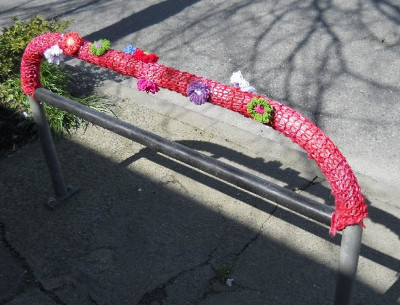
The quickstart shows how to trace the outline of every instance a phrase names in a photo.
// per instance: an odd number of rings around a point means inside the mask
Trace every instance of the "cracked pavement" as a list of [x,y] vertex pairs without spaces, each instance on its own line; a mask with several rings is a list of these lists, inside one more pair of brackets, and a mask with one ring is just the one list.
[[[54,212],[49,210],[43,204],[53,192],[38,141],[32,143],[0,162],[0,215],[1,243],[0,304],[66,304],[70,305],[117,304],[161,305],[251,304],[301,304],[308,303],[331,304],[333,299],[340,237],[330,238],[327,228],[289,212],[265,200],[221,181],[95,126],[90,126],[85,130],[55,140],[66,180],[79,187],[80,191]],[[234,130],[234,138],[222,137],[216,126],[197,113],[184,112],[188,117],[182,117],[179,108],[170,105],[168,113],[156,110],[164,101],[138,92],[135,99],[121,96],[113,109],[116,116],[198,150],[294,190],[330,205],[329,189],[315,166],[297,150],[263,153],[279,144],[251,145],[235,140],[241,130]],[[354,299],[359,303],[377,303],[384,300],[389,304],[399,296],[396,288],[398,259],[394,248],[381,253],[367,235],[383,229],[368,220],[366,238]],[[384,233],[388,241],[395,241],[396,236],[389,232]],[[372,260],[372,272],[382,274],[373,278],[369,268]],[[227,277],[233,279],[232,287],[225,284]],[[192,123],[191,116],[199,118],[198,125]],[[212,130],[204,128],[200,124],[214,125]],[[292,156],[279,161],[283,153]],[[381,288],[374,286],[379,278]]]
[[[340,236],[331,239],[326,228],[276,205],[90,124],[88,129],[56,139],[56,146],[66,179],[81,190],[56,211],[49,211],[43,204],[53,193],[39,143],[34,142],[0,161],[0,305],[109,305],[174,305],[333,304]],[[111,39],[114,49],[122,49],[129,43],[158,53],[161,63],[226,83],[233,72],[240,69],[253,86],[262,94],[281,101],[304,114],[319,125],[341,149],[354,169],[368,201],[370,217],[366,220],[353,304],[400,304],[400,225],[398,153],[399,121],[399,7],[395,1],[197,1],[55,0],[32,1],[18,0],[1,0],[0,25],[7,25],[14,14],[24,19],[39,13],[47,17],[59,17],[76,21],[72,28],[91,41],[101,38]],[[173,140],[326,204],[334,204],[330,189],[316,165],[283,137],[235,113],[207,104],[197,107],[174,93],[163,90],[152,96],[136,91],[136,82],[101,69],[91,68],[73,60],[66,60],[78,84],[86,83],[88,90],[101,83],[97,90],[117,101],[113,110],[118,117],[157,134]],[[227,276],[233,279],[232,287],[225,284]]]

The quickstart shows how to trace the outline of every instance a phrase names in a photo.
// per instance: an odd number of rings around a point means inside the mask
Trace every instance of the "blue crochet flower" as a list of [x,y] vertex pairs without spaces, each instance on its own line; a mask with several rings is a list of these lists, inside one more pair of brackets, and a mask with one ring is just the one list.
[[133,45],[128,45],[127,47],[123,49],[123,52],[129,54],[134,55],[135,51],[136,51],[136,47],[131,46]]

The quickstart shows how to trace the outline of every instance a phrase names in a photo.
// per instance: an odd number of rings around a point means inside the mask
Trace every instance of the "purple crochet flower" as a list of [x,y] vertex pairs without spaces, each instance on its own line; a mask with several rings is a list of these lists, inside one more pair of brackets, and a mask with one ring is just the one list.
[[187,94],[189,98],[194,104],[199,105],[205,103],[208,99],[210,95],[210,89],[208,85],[200,81],[194,81],[189,84],[189,85],[187,89]]

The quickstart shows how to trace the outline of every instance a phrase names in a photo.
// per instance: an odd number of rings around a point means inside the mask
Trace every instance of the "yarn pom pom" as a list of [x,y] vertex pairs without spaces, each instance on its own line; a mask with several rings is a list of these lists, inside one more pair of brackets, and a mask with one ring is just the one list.
[[48,62],[51,63],[59,65],[59,64],[64,58],[63,50],[57,45],[53,45],[52,47],[47,49],[44,53],[44,55]]
[[255,88],[250,85],[244,78],[242,75],[241,71],[238,71],[233,73],[230,79],[230,81],[235,87],[240,88],[241,91],[248,92],[255,92]]
[[158,85],[155,83],[143,77],[140,77],[137,83],[138,90],[142,91],[146,91],[146,93],[150,93],[149,92],[154,94],[159,91]]
[[135,55],[134,54],[136,50],[136,48],[129,44],[126,48],[123,49],[123,52],[131,55]]
[[104,53],[110,49],[111,45],[110,41],[105,39],[101,39],[97,41],[96,41],[92,44],[89,46],[90,52],[93,54],[91,55],[100,56],[104,54]]
[[210,89],[208,85],[200,81],[194,81],[189,84],[189,85],[187,89],[187,94],[191,102],[192,102],[197,105],[199,105],[203,104],[209,99],[210,93]]
[[158,61],[159,57],[153,53],[151,53],[151,54],[138,48],[137,48],[134,54],[133,55],[136,60],[139,60],[145,62],[145,63],[156,62]]
[[253,98],[249,104],[248,102],[247,108],[247,112],[252,116],[254,120],[265,124],[269,123],[272,120],[273,116],[273,109],[268,101],[267,101],[262,98]]
[[79,49],[81,45],[82,41],[82,38],[75,32],[71,32],[63,35],[60,45],[61,48],[66,55],[71,56],[75,54]]

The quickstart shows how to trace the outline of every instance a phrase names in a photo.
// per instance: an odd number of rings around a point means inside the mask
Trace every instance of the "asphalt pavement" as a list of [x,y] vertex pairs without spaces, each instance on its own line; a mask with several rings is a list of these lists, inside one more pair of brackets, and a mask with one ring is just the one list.
[[[328,229],[230,185],[219,181],[95,126],[57,140],[56,145],[65,175],[81,191],[57,211],[49,211],[41,204],[53,193],[38,142],[32,143],[0,162],[0,304],[332,304],[340,237],[329,238]],[[76,20],[70,31],[78,31],[87,40],[110,39],[113,48],[122,50],[128,43],[160,55],[160,63],[225,83],[239,69],[257,92],[286,104],[302,113],[323,129],[341,150],[354,170],[369,204],[370,215],[366,223],[353,304],[400,304],[400,204],[399,175],[400,71],[400,6],[393,1],[74,1],[3,1],[0,5],[0,26],[9,25],[11,15],[24,19],[37,15]],[[269,180],[328,204],[333,203],[329,187],[315,164],[301,151],[281,135],[239,115],[212,105],[195,106],[173,92],[162,90],[154,96],[137,91],[135,81],[98,69],[93,69],[75,60],[67,60],[67,64],[114,102],[113,112],[120,118],[262,176]],[[233,279],[232,286],[227,285],[226,279]]]

